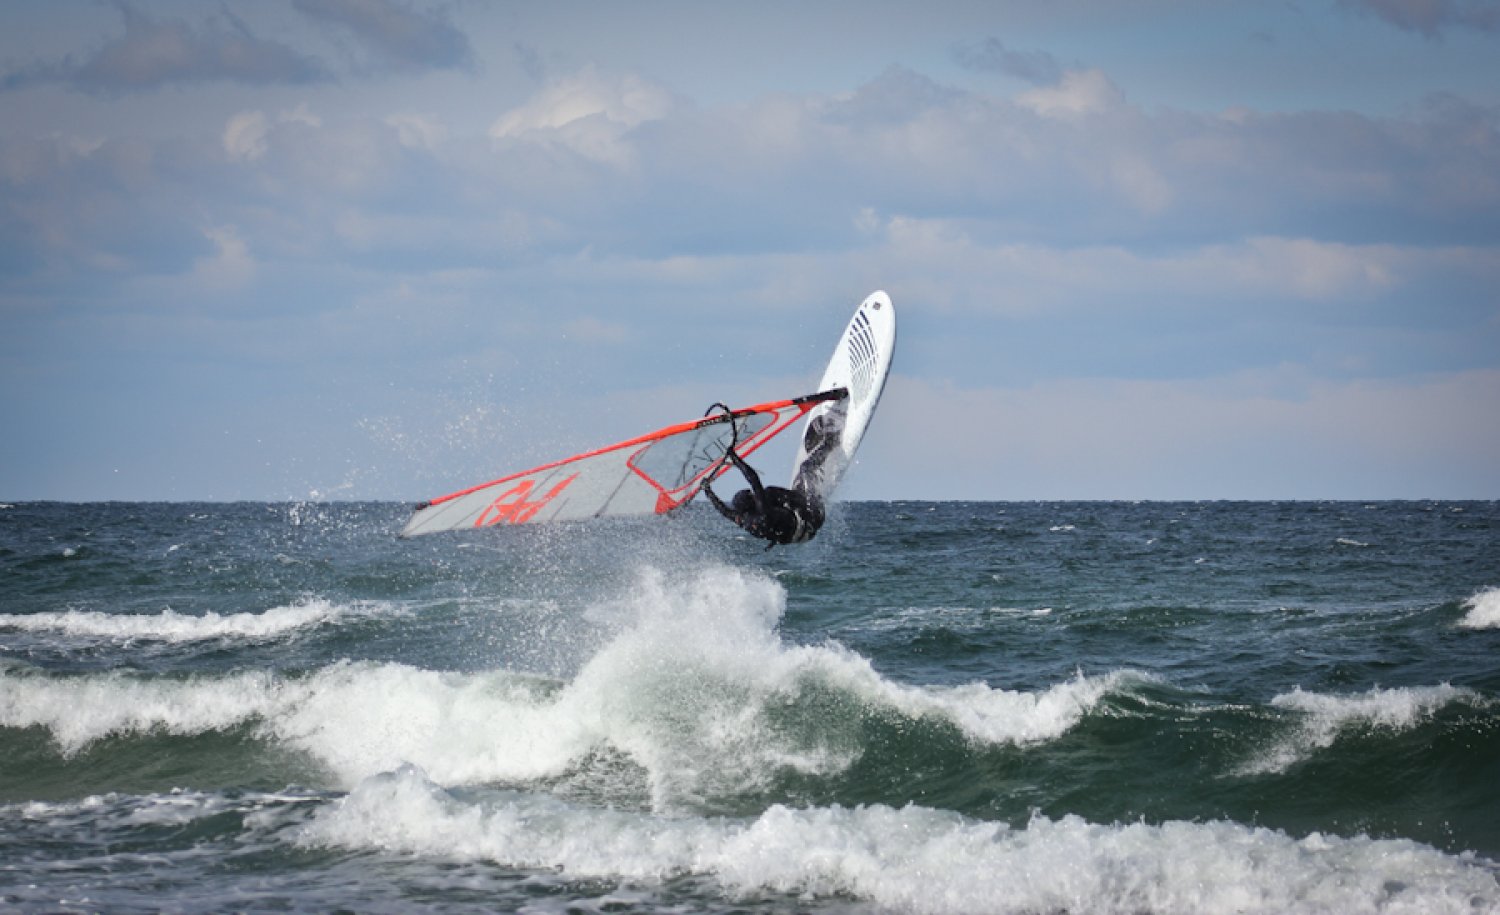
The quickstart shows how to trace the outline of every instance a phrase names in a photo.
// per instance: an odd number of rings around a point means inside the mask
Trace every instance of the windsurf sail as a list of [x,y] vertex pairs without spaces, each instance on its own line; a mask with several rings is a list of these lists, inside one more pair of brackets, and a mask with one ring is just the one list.
[[819,404],[847,398],[847,389],[839,389],[727,411],[666,427],[639,437],[514,474],[419,504],[400,536],[501,525],[583,520],[592,518],[666,513],[692,500],[704,478],[713,479],[727,470],[726,453],[732,443],[740,456],[747,456]]

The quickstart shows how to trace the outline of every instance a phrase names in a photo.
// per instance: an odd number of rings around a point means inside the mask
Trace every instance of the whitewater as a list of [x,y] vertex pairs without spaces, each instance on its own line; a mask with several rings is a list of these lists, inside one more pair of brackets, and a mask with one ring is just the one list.
[[0,906],[15,911],[674,911],[1003,912],[1500,912],[1500,623],[1500,508],[1494,503],[870,503],[840,506],[816,542],[770,553],[710,515],[400,540],[401,505],[16,505],[0,518]]

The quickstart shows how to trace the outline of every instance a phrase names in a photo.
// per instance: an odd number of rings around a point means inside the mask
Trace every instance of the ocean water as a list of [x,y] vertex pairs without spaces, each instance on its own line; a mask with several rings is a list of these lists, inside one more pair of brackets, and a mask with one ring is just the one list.
[[922,912],[927,913],[1500,912],[1500,502],[1367,503],[861,503],[840,505],[816,542],[767,551],[706,510],[669,518],[397,540],[407,507],[393,504],[9,504],[0,514],[0,910],[25,912],[130,911]]

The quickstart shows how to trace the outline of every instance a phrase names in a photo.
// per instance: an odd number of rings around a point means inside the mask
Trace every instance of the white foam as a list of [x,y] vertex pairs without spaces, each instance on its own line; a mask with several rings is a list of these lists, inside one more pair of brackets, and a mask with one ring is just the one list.
[[248,672],[226,678],[197,678],[186,680],[148,679],[116,672],[61,678],[11,668],[0,671],[0,725],[13,728],[46,727],[62,753],[71,756],[104,737],[161,730],[173,734],[193,734],[229,728],[268,711],[274,703],[275,680],[265,672]]
[[316,795],[282,792],[271,793],[251,791],[211,792],[176,788],[164,793],[137,795],[113,792],[64,801],[28,801],[0,806],[0,832],[11,828],[16,821],[51,824],[58,827],[86,829],[90,834],[99,834],[111,829],[144,826],[180,826],[233,810],[245,811],[246,826],[300,815],[300,808],[320,801]]
[[55,633],[77,638],[126,641],[145,640],[176,643],[226,638],[257,640],[271,639],[296,630],[336,622],[352,611],[350,607],[315,598],[289,605],[276,607],[260,612],[221,614],[211,611],[202,615],[178,613],[168,608],[156,615],[124,614],[76,610],[27,614],[0,614],[0,628],[35,633]]
[[570,682],[551,681],[504,672],[462,673],[430,671],[393,663],[340,663],[295,679],[261,672],[170,680],[116,672],[65,677],[0,667],[0,725],[47,728],[63,752],[72,754],[109,735],[200,732],[249,727],[260,737],[299,749],[322,763],[339,785],[346,787],[406,762],[418,764],[442,784],[517,782],[562,776],[603,750],[623,755],[644,772],[650,797],[659,810],[759,788],[790,771],[824,776],[845,770],[863,753],[862,720],[870,714],[930,720],[974,742],[1020,744],[1055,739],[1079,723],[1108,693],[1146,678],[1130,671],[1074,678],[1038,692],[1003,690],[980,683],[957,686],[912,686],[885,679],[864,658],[838,645],[789,646],[776,633],[786,594],[769,576],[720,567],[674,578],[650,570],[627,592],[593,610],[597,623],[615,632]]
[[[14,667],[0,673],[0,726],[47,728],[63,754],[71,755],[106,737],[158,733],[189,735],[253,726],[258,734],[306,750],[352,781],[412,758],[431,760],[457,780],[494,772],[484,765],[485,745],[495,744],[489,713],[508,706],[507,693],[495,677],[458,675],[419,670],[398,664],[338,663],[305,678],[280,677],[265,671],[250,671],[228,676],[163,679],[118,672],[71,677],[53,677]],[[443,764],[452,756],[469,765]]]
[[[558,696],[556,711],[564,721],[598,723],[600,740],[626,752],[653,775],[653,795],[659,805],[674,795],[692,797],[712,783],[719,790],[754,788],[770,772],[787,767],[814,774],[841,770],[858,757],[858,711],[876,709],[945,720],[976,742],[1019,743],[1055,738],[1070,729],[1108,692],[1131,678],[1127,673],[1093,679],[1082,676],[1038,694],[999,690],[980,684],[952,687],[909,687],[881,677],[864,658],[838,645],[792,646],[783,643],[774,628],[784,609],[785,591],[769,577],[720,566],[678,580],[648,569],[630,596],[614,609],[631,621]],[[792,707],[811,692],[831,691],[850,703],[849,715],[821,718],[815,747],[790,737],[771,720],[777,710]]]
[[1051,607],[1030,608],[1009,606],[935,606],[928,605],[887,610],[878,615],[841,625],[838,630],[843,633],[884,633],[924,629],[936,625],[951,632],[986,632],[994,625],[993,616],[1019,617],[1048,615],[1053,612]]
[[[1039,693],[1012,692],[975,684],[958,687],[908,687],[880,677],[865,659],[837,645],[787,646],[775,632],[786,594],[772,579],[732,569],[718,568],[676,579],[648,570],[629,593],[595,611],[597,617],[615,617],[618,632],[568,683],[547,685],[502,674],[441,674],[393,665],[351,665],[319,675],[305,700],[266,728],[314,753],[350,783],[405,761],[419,764],[443,784],[525,780],[560,775],[602,748],[622,753],[646,772],[653,802],[663,808],[713,795],[755,789],[785,770],[821,775],[841,771],[858,759],[861,710],[881,710],[945,721],[975,741],[1020,743],[1055,738],[1076,724],[1105,694],[1138,676],[1124,673],[1095,678],[1080,676]],[[777,719],[818,691],[833,696],[848,707],[847,716],[820,715],[816,728],[785,728]]]
[[1461,628],[1476,629],[1485,629],[1500,628],[1500,588],[1492,588],[1479,592],[1467,600],[1464,605],[1469,611],[1458,624]]
[[561,876],[657,881],[687,874],[711,876],[735,899],[766,891],[816,898],[853,897],[893,911],[935,913],[1066,911],[1184,913],[1213,912],[1274,913],[1365,911],[1424,913],[1489,911],[1500,905],[1500,886],[1486,867],[1468,855],[1450,856],[1414,842],[1314,835],[1298,840],[1280,832],[1225,822],[1097,825],[1069,815],[1055,821],[1038,815],[1021,829],[918,806],[792,809],[777,805],[752,819],[674,817],[574,806],[543,795],[506,792],[465,803],[410,767],[364,781],[340,803],[323,809],[298,834],[298,844],[421,855],[559,872]]
[[1281,772],[1334,744],[1341,735],[1362,729],[1377,729],[1394,732],[1409,730],[1430,719],[1438,710],[1453,702],[1479,703],[1483,701],[1473,690],[1443,684],[1438,686],[1388,689],[1374,688],[1359,695],[1334,695],[1306,692],[1299,688],[1273,698],[1272,706],[1302,713],[1293,733],[1275,743],[1242,768],[1244,775]]

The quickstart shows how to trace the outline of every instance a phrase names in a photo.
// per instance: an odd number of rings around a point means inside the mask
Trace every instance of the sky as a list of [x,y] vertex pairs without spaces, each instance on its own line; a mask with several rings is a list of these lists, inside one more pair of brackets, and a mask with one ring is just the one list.
[[[852,499],[1500,499],[1500,0],[1063,0],[1056,2],[489,3],[476,0],[57,0],[0,4],[0,500],[423,499],[699,415],[714,401],[749,404],[810,392],[856,304],[876,288],[888,291],[900,316],[894,371],[843,495]],[[792,462],[786,443],[758,456],[773,480]]]

